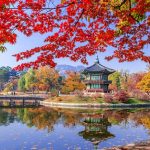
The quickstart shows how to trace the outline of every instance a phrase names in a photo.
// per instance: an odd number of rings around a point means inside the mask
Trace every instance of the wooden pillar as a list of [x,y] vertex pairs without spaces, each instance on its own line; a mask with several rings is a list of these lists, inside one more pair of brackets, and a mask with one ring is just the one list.
[[12,99],[10,97],[10,101],[9,104],[11,108],[12,105]]
[[38,100],[35,99],[35,106],[38,106]]

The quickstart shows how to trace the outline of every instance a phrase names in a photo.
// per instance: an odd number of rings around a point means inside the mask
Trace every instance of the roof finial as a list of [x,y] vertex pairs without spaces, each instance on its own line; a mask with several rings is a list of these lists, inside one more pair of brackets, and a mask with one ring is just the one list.
[[98,63],[99,65],[99,61],[98,54],[95,62],[96,63]]

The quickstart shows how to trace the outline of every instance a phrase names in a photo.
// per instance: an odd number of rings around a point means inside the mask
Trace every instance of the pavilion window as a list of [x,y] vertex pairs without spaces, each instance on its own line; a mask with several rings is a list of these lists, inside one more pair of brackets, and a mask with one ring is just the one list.
[[93,84],[92,83],[91,88],[96,89],[102,88],[101,87],[101,85],[99,84]]
[[106,80],[104,81],[108,80],[108,75],[103,74],[102,79],[102,80]]
[[92,75],[91,78],[91,80],[100,80],[100,76],[98,75]]

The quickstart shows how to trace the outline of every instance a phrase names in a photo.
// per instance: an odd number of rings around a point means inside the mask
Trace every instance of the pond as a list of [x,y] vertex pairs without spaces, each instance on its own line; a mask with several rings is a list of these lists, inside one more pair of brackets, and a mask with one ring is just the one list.
[[102,109],[98,110],[76,110],[55,108],[41,107],[39,108],[22,108],[10,109],[6,108],[4,109],[0,108],[0,150],[30,150],[28,149],[36,150],[34,149],[43,150],[88,150],[108,148],[114,146],[125,145],[129,143],[142,141],[150,139],[150,113],[149,109],[130,109],[126,110],[118,109],[111,110],[111,109],[106,110]]

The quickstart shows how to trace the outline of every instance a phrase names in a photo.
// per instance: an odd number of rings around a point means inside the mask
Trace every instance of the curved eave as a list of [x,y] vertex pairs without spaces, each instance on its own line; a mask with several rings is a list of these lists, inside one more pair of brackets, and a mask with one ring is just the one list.
[[94,73],[102,73],[111,74],[115,72],[115,70],[110,71],[108,70],[96,71],[89,71],[85,70],[81,73],[83,74]]
[[115,70],[113,69],[111,69],[102,65],[98,63],[95,63],[95,64],[91,66],[86,68],[87,69],[84,69],[82,73],[84,74],[93,73],[102,73],[111,74],[115,72]]

